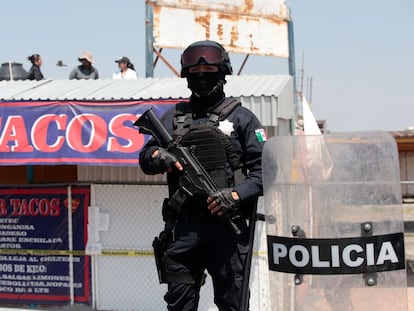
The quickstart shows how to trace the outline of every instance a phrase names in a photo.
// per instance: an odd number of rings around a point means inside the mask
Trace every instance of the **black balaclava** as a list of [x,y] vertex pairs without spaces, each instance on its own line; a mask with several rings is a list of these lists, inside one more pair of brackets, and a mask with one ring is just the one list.
[[224,99],[225,95],[223,89],[223,85],[226,83],[225,76],[222,70],[217,71],[219,72],[206,72],[188,73],[187,80],[189,88],[192,92],[190,103],[191,103],[193,111],[198,114],[202,114],[207,112],[210,109],[214,107]]

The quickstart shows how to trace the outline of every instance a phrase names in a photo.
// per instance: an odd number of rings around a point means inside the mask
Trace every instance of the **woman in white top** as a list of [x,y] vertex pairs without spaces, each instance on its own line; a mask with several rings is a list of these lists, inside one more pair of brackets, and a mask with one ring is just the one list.
[[125,79],[136,80],[137,78],[137,74],[136,74],[134,66],[127,57],[124,56],[114,61],[119,64],[118,65],[119,69],[120,67],[120,71],[117,73],[113,73],[112,79]]

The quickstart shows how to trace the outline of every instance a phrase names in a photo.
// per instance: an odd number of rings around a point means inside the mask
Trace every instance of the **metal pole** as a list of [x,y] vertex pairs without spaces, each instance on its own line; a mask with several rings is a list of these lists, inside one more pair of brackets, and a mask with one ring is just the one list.
[[153,45],[154,41],[153,34],[153,7],[147,4],[145,6],[145,19],[146,41],[146,47],[145,51],[146,67],[146,78],[153,77],[154,77],[154,68]]
[[265,221],[265,215],[257,213],[257,200],[252,204],[254,204],[251,217],[249,221],[249,247],[245,264],[244,271],[241,296],[240,311],[248,311],[249,306],[250,294],[249,288],[251,267],[253,252],[254,242],[256,223],[257,220]]
[[72,190],[71,186],[67,186],[68,204],[68,239],[69,261],[69,284],[70,300],[70,304],[74,306],[74,270],[73,249],[73,239],[72,206]]
[[9,60],[9,73],[10,81],[13,81],[13,75],[11,62]]
[[27,183],[29,184],[33,183],[34,175],[34,170],[32,165],[29,165],[25,168],[27,168],[26,173],[27,171]]
[[161,59],[174,74],[178,77],[180,77],[180,73],[167,61],[168,60],[164,58],[161,53],[154,48],[153,51],[157,56],[157,58]]
[[243,62],[237,74],[238,75],[240,75],[247,61],[247,58],[248,60],[250,54],[247,54],[245,57]]
[[[154,61],[153,65],[154,69],[157,63],[158,63],[159,57],[157,56]],[[160,55],[161,53],[163,49],[164,48],[160,48],[159,51]]]
[[291,125],[291,130],[293,135],[294,134],[295,126],[295,124],[298,119],[299,111],[298,106],[298,102],[296,94],[297,94],[296,77],[295,55],[294,42],[294,35],[293,22],[291,16],[289,16],[289,19],[287,24],[288,26],[288,32],[289,54],[289,75],[293,76],[294,102],[294,119]]

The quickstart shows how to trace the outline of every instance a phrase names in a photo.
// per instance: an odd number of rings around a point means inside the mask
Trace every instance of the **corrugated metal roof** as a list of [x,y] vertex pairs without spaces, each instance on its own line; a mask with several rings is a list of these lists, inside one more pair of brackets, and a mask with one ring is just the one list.
[[[38,81],[0,81],[0,101],[56,100],[61,101],[74,100],[97,101],[137,100],[158,99],[175,99],[186,98],[190,96],[190,92],[187,87],[186,79],[178,78],[140,78],[137,80],[112,80],[108,79],[90,80],[52,80],[50,79]],[[226,77],[228,82],[225,87],[226,96],[241,97],[245,97],[278,96],[291,81],[292,77],[288,75],[242,75],[240,76],[230,76]]]

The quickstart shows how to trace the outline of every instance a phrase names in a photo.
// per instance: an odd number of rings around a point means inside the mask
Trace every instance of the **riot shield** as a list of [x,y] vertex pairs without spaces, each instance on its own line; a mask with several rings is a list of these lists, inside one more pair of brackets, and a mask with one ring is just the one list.
[[267,141],[263,154],[263,174],[269,268],[270,291],[272,310],[407,310],[407,286],[404,254],[403,215],[398,155],[395,141],[387,132],[373,132],[348,133],[308,136],[275,137]]

